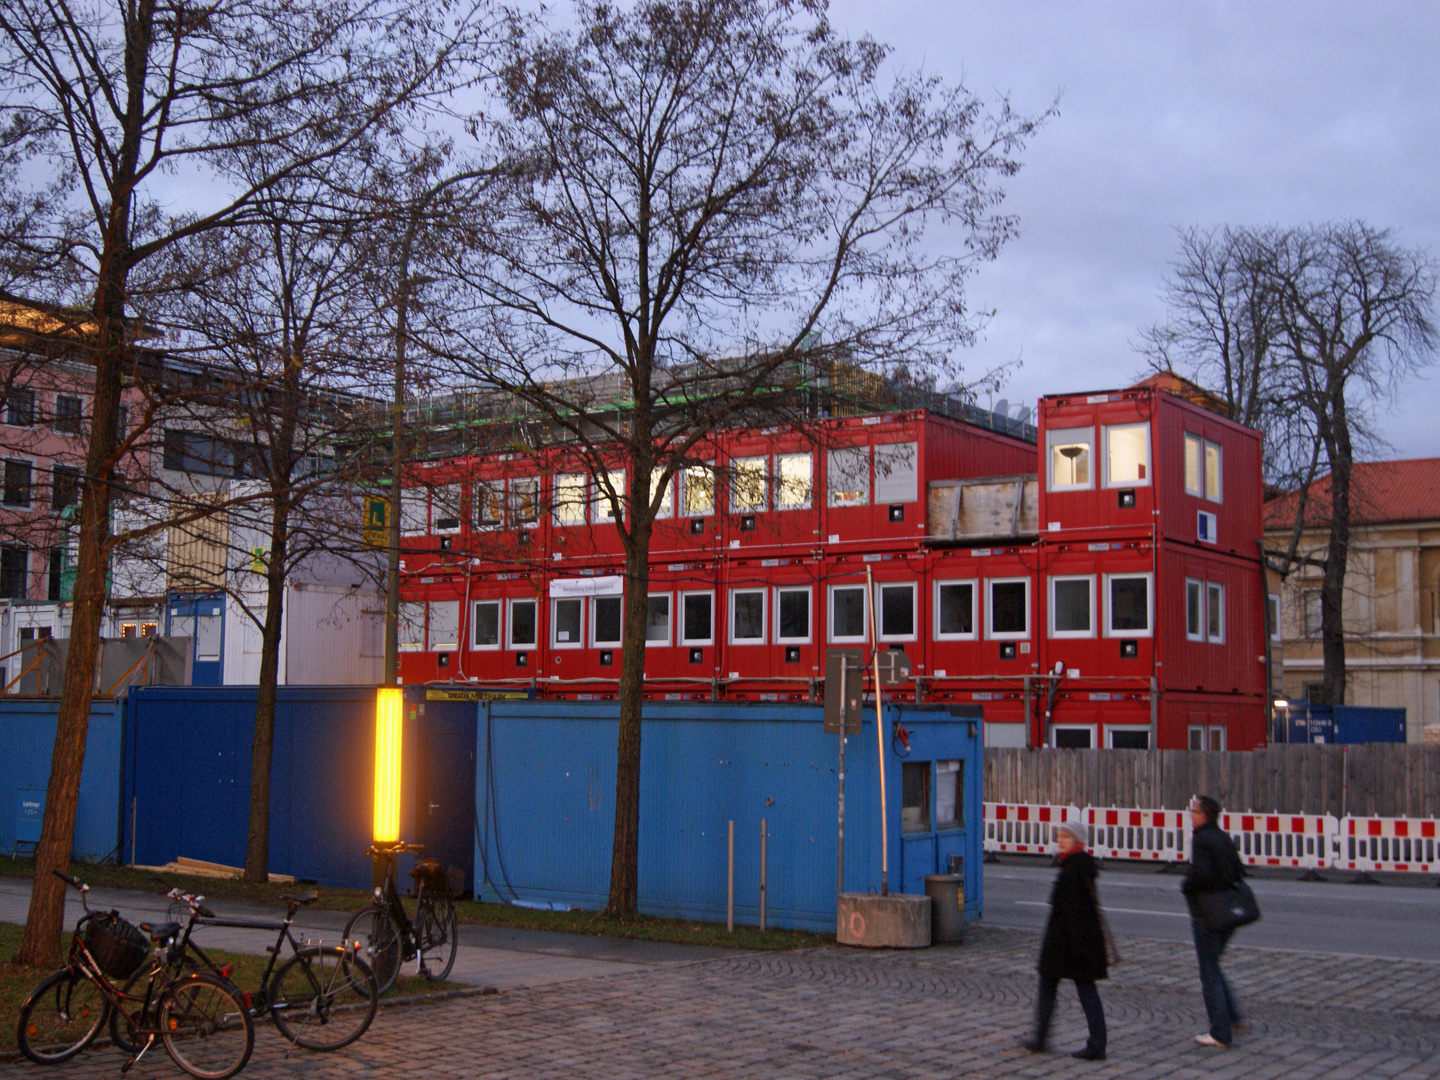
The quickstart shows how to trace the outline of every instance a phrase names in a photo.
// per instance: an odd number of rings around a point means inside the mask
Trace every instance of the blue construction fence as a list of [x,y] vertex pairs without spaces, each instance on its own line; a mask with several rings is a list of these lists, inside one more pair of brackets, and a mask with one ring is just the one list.
[[1287,721],[1282,725],[1284,741],[1292,743],[1321,743],[1351,745],[1382,742],[1407,742],[1407,710],[1403,708],[1313,705],[1303,701],[1290,701],[1287,709],[1282,711]]

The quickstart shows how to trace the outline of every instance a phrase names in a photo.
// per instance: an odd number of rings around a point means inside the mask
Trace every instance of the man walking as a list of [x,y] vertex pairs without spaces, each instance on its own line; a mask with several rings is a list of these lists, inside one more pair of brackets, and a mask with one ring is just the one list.
[[1194,1036],[1197,1043],[1207,1047],[1229,1047],[1233,1039],[1234,1028],[1241,1020],[1236,999],[1220,967],[1220,958],[1234,931],[1233,927],[1222,930],[1213,929],[1203,916],[1200,899],[1203,894],[1232,889],[1244,876],[1244,869],[1233,841],[1219,826],[1220,804],[1212,796],[1196,796],[1189,808],[1193,825],[1191,862],[1182,889],[1188,903],[1204,1001],[1209,1021],[1209,1031]]

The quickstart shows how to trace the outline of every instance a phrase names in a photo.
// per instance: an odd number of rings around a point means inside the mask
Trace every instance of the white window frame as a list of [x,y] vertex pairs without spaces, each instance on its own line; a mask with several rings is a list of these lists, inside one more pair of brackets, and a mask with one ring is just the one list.
[[[549,635],[551,647],[555,649],[580,649],[584,647],[587,615],[584,597],[551,597],[549,605]],[[574,602],[580,604],[580,616],[577,622],[576,641],[559,641],[558,636],[558,604]]]
[[[873,453],[873,482],[874,504],[879,505],[891,505],[915,502],[919,497],[919,464],[918,443],[914,441],[875,445]],[[910,486],[903,492],[882,492],[883,486],[893,483],[897,485],[901,482],[895,478],[903,475],[894,466],[908,461]]]
[[[615,517],[611,512],[611,501],[605,488],[598,478],[593,483],[593,522],[598,523],[614,523]],[[619,500],[622,515],[627,494],[626,481],[626,470],[608,470],[606,474],[610,484],[616,488],[616,495]]]
[[[1108,488],[1129,488],[1149,486],[1153,475],[1152,454],[1149,423],[1127,423],[1112,425],[1104,425],[1101,430],[1102,434],[1103,454],[1102,464],[1103,474],[1103,487]],[[1146,476],[1142,479],[1124,480],[1113,480],[1111,476],[1111,448],[1110,441],[1112,433],[1137,430],[1142,431],[1144,436],[1145,458],[1143,464]]]
[[[474,480],[471,484],[470,502],[471,508],[471,527],[476,531],[495,531],[504,527],[507,504],[506,482],[502,479]],[[488,491],[492,493],[498,491],[499,517],[494,521],[481,521],[481,506],[487,501],[483,495]]]
[[[921,613],[918,604],[918,590],[916,582],[876,582],[874,602],[877,636],[877,641],[894,642],[912,642],[917,640]],[[901,635],[884,633],[883,602],[883,592],[888,589],[906,589],[910,592],[912,613],[910,633]]]
[[[1048,636],[1054,639],[1087,639],[1095,637],[1097,631],[1096,574],[1076,575],[1048,575],[1047,582],[1047,624]],[[1061,582],[1074,582],[1083,581],[1087,584],[1089,628],[1083,631],[1073,630],[1062,631],[1056,628],[1056,585]]]
[[[1105,747],[1114,750],[1114,744],[1113,733],[1118,732],[1144,732],[1148,737],[1151,733],[1151,728],[1147,725],[1122,724],[1114,725],[1109,723],[1105,727]],[[1146,749],[1154,749],[1153,745]]]
[[[660,508],[656,515],[656,519],[669,518],[674,515],[676,485],[674,475],[666,483],[666,490],[661,502]],[[651,476],[651,493],[652,501],[664,471],[664,469],[652,469]]]
[[[469,639],[471,651],[498,651],[502,649],[506,628],[503,622],[507,607],[500,599],[478,599],[471,602]],[[496,641],[492,644],[481,644],[476,641],[477,622],[476,613],[481,606],[494,606],[496,610]]]
[[422,486],[402,487],[400,503],[400,536],[422,536],[428,534],[429,522],[429,491]]
[[[618,596],[593,597],[589,599],[587,624],[591,648],[604,649],[619,649],[623,642],[624,604],[623,594]],[[613,600],[620,602],[620,626],[617,637],[613,640],[602,641],[598,638],[597,623],[599,600]]]
[[[1030,640],[1031,632],[1030,616],[1032,611],[1031,582],[1030,577],[995,577],[983,579],[985,590],[984,614],[985,618],[985,635],[987,640],[1012,641]],[[993,587],[998,584],[1018,583],[1024,584],[1024,594],[1025,628],[1023,632],[995,632],[993,625]]]
[[[1048,491],[1080,491],[1094,489],[1096,481],[1095,459],[1096,455],[1096,432],[1093,426],[1046,430],[1046,466]],[[1057,483],[1055,475],[1055,457],[1058,446],[1076,444],[1082,442],[1087,446],[1090,461],[1086,481],[1074,483]]]
[[[1182,477],[1185,493],[1198,498],[1203,497],[1205,485],[1204,438],[1188,431],[1183,433],[1184,452],[1182,466]],[[1191,483],[1191,464],[1192,454],[1194,459],[1194,471],[1195,483]]]
[[[647,593],[646,640],[646,647],[670,647],[674,639],[675,609],[674,594],[668,591]],[[649,627],[648,613],[650,600],[664,598],[667,604],[666,633],[663,640],[653,640],[648,637]]]
[[[683,482],[677,486],[679,497],[679,514],[683,517],[706,517],[713,516],[715,512],[717,491],[716,475],[713,461],[687,467],[679,474]],[[689,506],[690,496],[689,489],[695,477],[708,476],[710,496],[708,509],[691,510]]]
[[[459,533],[465,520],[462,484],[458,482],[435,485],[431,495],[431,513],[432,531],[434,535],[453,535]],[[454,526],[446,528],[439,528],[442,509],[453,512]]]
[[[732,512],[741,513],[764,512],[768,507],[768,492],[769,488],[768,459],[763,455],[731,458],[730,469],[731,474],[728,489],[729,508]],[[745,503],[740,500],[741,471],[759,465],[759,501],[755,503]]]
[[[832,643],[868,643],[868,636],[870,612],[870,601],[866,595],[867,589],[865,583],[849,583],[829,586],[827,596],[827,640]],[[854,636],[838,636],[835,631],[835,595],[838,590],[856,590],[862,594],[862,621],[860,633]]]
[[[1205,500],[1222,505],[1224,496],[1223,483],[1223,445],[1207,439],[1204,443],[1204,476],[1203,483]],[[1212,471],[1209,460],[1212,449],[1216,458],[1216,467]],[[1210,494],[1211,479],[1214,481],[1215,494]]]
[[[1227,629],[1225,587],[1223,582],[1206,581],[1206,617],[1205,629],[1207,641],[1214,644],[1225,644]],[[1218,630],[1211,632],[1213,617],[1218,610]],[[1219,602],[1217,607],[1214,597],[1217,593]]]
[[[1185,635],[1187,640],[1201,642],[1205,641],[1207,624],[1206,609],[1206,588],[1204,579],[1185,577]],[[1197,616],[1196,625],[1197,629],[1192,631],[1190,625],[1191,603],[1191,592],[1193,588],[1196,599],[1195,612]]]
[[[1207,750],[1222,752],[1227,749],[1228,741],[1227,729],[1225,725],[1209,725],[1207,731]],[[1217,733],[1219,737],[1218,741],[1219,745],[1215,747]]]
[[1271,642],[1278,642],[1282,640],[1281,619],[1281,597],[1279,593],[1267,593],[1266,602],[1266,611],[1267,619],[1270,620],[1269,635]]
[[[1107,573],[1103,577],[1104,636],[1108,638],[1125,639],[1139,639],[1152,637],[1154,633],[1155,619],[1155,594],[1153,574],[1148,572],[1136,573]],[[1146,583],[1146,626],[1145,630],[1117,629],[1113,626],[1113,607],[1112,583],[1117,580],[1132,580],[1143,579]]]
[[[869,505],[873,485],[871,481],[871,449],[867,444],[858,446],[838,447],[828,451],[826,459],[826,483],[827,505],[831,507],[852,507]],[[858,481],[863,485],[857,498],[838,498],[842,494],[851,494],[851,489],[839,490],[836,486],[836,479],[833,474],[836,455],[855,454],[864,458],[864,466],[863,475],[850,478]]]
[[[714,590],[687,590],[679,593],[677,628],[681,647],[714,646],[717,615],[715,600],[716,595]],[[710,604],[710,620],[709,635],[704,638],[691,638],[687,636],[685,624],[686,602],[690,597],[708,597]]]
[[[511,651],[526,651],[538,648],[540,639],[539,630],[538,599],[521,597],[508,599],[506,605],[505,641]],[[520,605],[530,605],[533,610],[533,619],[534,633],[531,641],[521,643],[514,640],[514,611]]]
[[[727,609],[727,626],[728,640],[731,645],[763,645],[767,643],[767,631],[769,615],[769,590],[762,586],[749,586],[730,588]],[[760,632],[759,637],[749,638],[737,638],[735,632],[736,623],[735,606],[738,595],[743,594],[759,594],[761,605]]]
[[[426,650],[432,652],[446,652],[459,650],[463,639],[461,621],[464,614],[460,598],[444,600],[430,600],[426,602]],[[435,641],[434,626],[435,621],[434,616],[435,608],[442,604],[455,606],[455,632],[453,641],[448,640],[440,642]]]
[[[776,644],[796,645],[812,643],[814,636],[813,588],[808,586],[774,586],[773,594],[774,640]],[[781,632],[781,596],[786,593],[803,593],[805,597],[807,634],[802,637],[786,637]]]
[[[813,457],[808,451],[775,455],[774,469],[775,483],[775,510],[780,511],[808,510],[813,505],[815,477]],[[784,472],[784,461],[804,458],[806,471],[805,496],[801,502],[785,502],[786,494],[793,489],[793,481],[787,481]]]
[[[979,578],[966,578],[964,579],[941,579],[934,582],[932,591],[933,609],[933,635],[936,640],[947,641],[957,641],[974,640],[978,637],[979,619]],[[967,633],[943,632],[941,628],[941,592],[943,587],[969,585],[971,589],[971,631]]]
[[[1189,724],[1187,728],[1187,749],[1194,751],[1206,751],[1208,743],[1208,732],[1206,726],[1202,724]],[[1197,734],[1200,745],[1196,748],[1195,744]]]
[[[1319,639],[1323,633],[1323,597],[1321,588],[1305,588],[1300,589],[1301,603],[1301,636],[1309,640]],[[1320,582],[1316,581],[1312,583],[1318,586]],[[1312,606],[1314,617],[1312,621]],[[1308,583],[1302,582],[1302,586]]]
[[1052,726],[1050,748],[1058,747],[1058,735],[1061,730],[1086,730],[1089,734],[1089,749],[1093,750],[1097,748],[1099,740],[1098,739],[1097,724],[1069,723],[1060,723]]
[[[586,474],[554,474],[551,478],[552,503],[551,514],[552,524],[558,527],[570,527],[581,526],[586,523],[586,508],[588,497],[588,484]],[[562,496],[561,490],[562,486],[573,489],[578,481],[578,498],[573,498],[568,494]],[[573,513],[579,515],[572,518],[566,515]]]
[[[398,652],[423,652],[425,648],[427,614],[425,601],[400,601],[397,619],[398,625]],[[405,629],[408,625],[411,629],[412,640],[407,643]]]
[[[507,510],[510,521],[515,527],[532,528],[538,527],[541,515],[540,511],[542,503],[542,485],[540,477],[517,477],[510,480],[507,486]],[[517,486],[521,484],[532,484],[533,503],[531,509],[531,515],[528,520],[522,519],[519,507]]]

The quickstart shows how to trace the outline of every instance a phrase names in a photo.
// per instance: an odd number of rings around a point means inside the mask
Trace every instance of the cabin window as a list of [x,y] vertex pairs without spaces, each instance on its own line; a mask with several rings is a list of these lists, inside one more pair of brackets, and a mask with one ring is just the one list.
[[752,644],[763,643],[765,638],[765,592],[762,588],[731,591],[730,626],[731,642],[741,644]]
[[938,582],[936,586],[936,637],[943,639],[973,639],[975,635],[975,581],[958,582]]
[[735,511],[760,511],[767,508],[766,491],[766,459],[762,457],[734,459],[731,464],[732,479],[731,498],[731,509]]
[[812,459],[809,453],[778,455],[776,461],[777,486],[776,507],[781,510],[807,509],[811,503],[812,479]]
[[537,602],[532,599],[516,599],[510,601],[509,644],[511,649],[533,648],[537,642]]
[[646,636],[647,645],[668,646],[671,641],[671,596],[667,593],[647,595]]
[[556,475],[552,481],[553,503],[553,523],[559,526],[579,525],[585,523],[586,477],[579,474]]
[[830,450],[828,457],[828,477],[829,505],[834,506],[851,506],[864,505],[869,502],[869,480],[870,458],[868,446]]
[[810,642],[811,591],[808,587],[798,588],[779,588],[775,589],[777,612],[777,642],[806,643]]
[[1093,487],[1092,460],[1093,428],[1073,428],[1047,431],[1049,490],[1055,491],[1087,489]]
[[1149,636],[1151,629],[1150,574],[1132,575],[1107,575],[1108,603],[1108,635],[1126,637]]
[[989,591],[987,609],[988,637],[1000,639],[1008,638],[1013,639],[1028,637],[1029,592],[1029,578],[1012,579],[991,579],[988,584]]
[[496,600],[475,601],[472,608],[472,647],[476,649],[498,649],[500,642],[500,602]]
[[880,505],[913,502],[918,499],[918,461],[917,444],[913,442],[879,445],[875,449],[875,502]]
[[1050,631],[1052,637],[1091,637],[1094,632],[1093,610],[1095,581],[1093,576],[1078,576],[1074,577],[1051,577],[1050,582]]
[[714,601],[714,594],[709,592],[697,592],[681,594],[681,645],[713,645]]
[[1108,426],[1104,430],[1106,442],[1106,486],[1141,486],[1150,484],[1149,437],[1148,424]]

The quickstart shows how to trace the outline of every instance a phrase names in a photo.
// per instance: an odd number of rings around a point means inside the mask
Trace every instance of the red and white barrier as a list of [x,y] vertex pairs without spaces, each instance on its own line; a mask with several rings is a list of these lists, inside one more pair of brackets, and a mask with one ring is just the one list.
[[1083,812],[1090,831],[1090,849],[1098,858],[1175,862],[1187,861],[1191,828],[1190,816],[1186,811],[1089,807]]
[[1081,811],[1074,806],[991,803],[984,804],[984,823],[983,850],[988,853],[997,852],[1040,854],[1054,854],[1059,850],[1053,839],[1054,828],[1068,819],[1081,819]]
[[1437,836],[1437,821],[1433,819],[1419,819],[1349,816],[1341,824],[1337,865],[1352,870],[1418,873],[1440,873],[1440,840]]
[[1340,825],[1332,815],[1263,814],[1226,812],[1221,814],[1220,827],[1232,836],[1243,863],[1250,866],[1272,866],[1321,869],[1331,866]]

